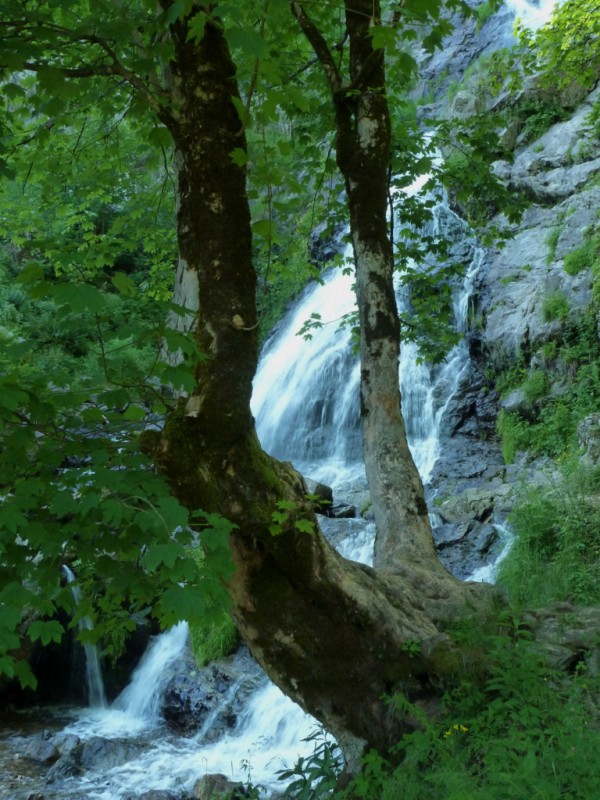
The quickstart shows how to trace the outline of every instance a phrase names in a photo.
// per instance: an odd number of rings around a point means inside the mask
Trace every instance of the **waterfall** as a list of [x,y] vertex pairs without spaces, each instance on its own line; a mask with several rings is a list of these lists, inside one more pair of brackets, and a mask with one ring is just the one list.
[[[89,642],[84,642],[83,646],[85,658],[86,683],[88,694],[88,702],[91,707],[103,708],[107,705],[99,658],[97,647]],[[69,566],[63,565],[62,569],[65,574],[67,581],[71,586],[72,593],[76,606],[80,605],[81,597],[81,593],[79,588],[75,582],[76,578]],[[88,617],[84,617],[78,622],[79,629],[83,631],[92,629],[92,622]]]
[[164,633],[154,638],[132,675],[130,683],[114,701],[113,708],[124,712],[133,717],[150,721],[159,720],[162,691],[169,676],[167,670],[172,663],[182,656],[188,638],[189,628],[187,622],[181,622]]
[[[340,269],[328,272],[321,284],[313,284],[307,288],[295,307],[283,321],[278,334],[273,336],[263,351],[254,383],[252,408],[263,447],[275,457],[292,460],[303,474],[323,482],[339,484],[363,474],[359,408],[359,363],[352,350],[351,333],[347,327],[340,330],[339,325],[343,317],[356,309],[352,277]],[[321,314],[321,326],[312,332],[310,341],[296,334],[313,313]]]
[[[252,405],[262,446],[273,455],[292,462],[305,475],[338,488],[364,476],[359,412],[360,368],[358,356],[353,351],[350,330],[339,327],[339,320],[356,309],[352,278],[339,268],[324,274],[322,283],[309,287],[264,349],[255,380]],[[415,343],[403,343],[399,369],[403,412],[409,445],[422,478],[426,482],[436,461],[439,448],[439,429],[447,404],[456,390],[468,363],[468,352],[465,342],[460,342],[449,354],[444,364],[434,369],[419,361]],[[466,331],[468,304],[474,278],[482,260],[483,251],[473,247],[473,256],[461,286],[457,290],[454,303],[455,324],[460,331]],[[434,226],[439,233],[459,230],[465,237],[465,226],[445,203],[440,203],[434,213]],[[321,326],[308,341],[297,335],[303,324],[315,313],[321,314]],[[410,301],[404,291],[397,296],[401,308]]]

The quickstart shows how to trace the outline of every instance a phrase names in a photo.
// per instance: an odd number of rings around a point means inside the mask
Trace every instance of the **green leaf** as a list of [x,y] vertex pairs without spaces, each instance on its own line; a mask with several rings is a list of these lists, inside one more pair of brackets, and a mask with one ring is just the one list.
[[142,560],[144,564],[149,570],[153,571],[163,564],[171,569],[174,566],[177,559],[185,557],[185,551],[179,544],[172,542],[167,544],[161,544],[153,545],[147,549]]
[[199,11],[188,21],[188,33],[187,40],[199,43],[203,40],[204,36],[206,23],[208,18],[205,12]]
[[378,26],[372,26],[369,31],[372,38],[372,45],[374,50],[384,49],[392,53],[396,48],[396,29],[393,27],[377,25]]
[[172,25],[186,13],[187,9],[187,3],[183,0],[175,0],[167,9],[165,13],[165,18],[168,25]]
[[170,131],[164,126],[156,126],[148,133],[148,141],[155,146],[168,148],[172,147],[173,141]]
[[106,297],[99,289],[89,284],[70,284],[62,283],[51,286],[50,294],[54,297],[59,304],[68,306],[74,312],[79,312],[87,310],[95,311],[99,311],[105,308],[106,304]]
[[132,278],[125,273],[117,272],[111,277],[111,281],[120,294],[126,297],[136,297],[138,294],[138,288]]
[[16,279],[19,283],[32,283],[44,280],[45,275],[44,270],[38,261],[28,261],[23,269],[19,274]]
[[36,620],[29,625],[28,632],[28,636],[33,643],[39,639],[44,646],[53,641],[60,642],[64,631],[62,625],[55,620]]
[[229,153],[231,161],[238,166],[245,166],[248,162],[248,154],[246,150],[238,147]]
[[294,526],[298,531],[310,534],[314,534],[315,532],[314,523],[308,520],[301,519],[294,522]]
[[230,44],[232,48],[238,48],[251,57],[259,59],[263,57],[265,53],[265,41],[259,32],[249,27],[230,28],[227,33]]

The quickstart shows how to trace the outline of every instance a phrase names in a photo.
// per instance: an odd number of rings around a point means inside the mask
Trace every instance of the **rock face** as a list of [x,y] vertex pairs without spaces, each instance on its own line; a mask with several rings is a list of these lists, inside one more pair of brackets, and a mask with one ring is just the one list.
[[[545,480],[541,464],[517,458],[515,465],[504,465],[495,428],[500,407],[526,418],[536,413],[535,402],[520,389],[501,399],[494,389],[491,374],[521,364],[526,368],[545,370],[544,344],[561,340],[566,322],[579,320],[592,304],[593,272],[588,268],[569,275],[565,270],[565,258],[584,245],[597,224],[600,205],[600,140],[588,117],[600,94],[600,86],[587,96],[567,91],[558,98],[569,118],[551,125],[538,139],[524,144],[519,122],[503,131],[503,144],[513,150],[514,159],[495,163],[495,171],[510,189],[525,196],[532,202],[519,223],[510,225],[511,236],[503,247],[486,251],[475,282],[470,315],[472,328],[467,335],[472,362],[443,418],[441,452],[430,479],[428,498],[435,527],[434,534],[443,562],[463,578],[496,548],[494,524],[511,512],[513,488],[520,483]],[[511,43],[506,9],[477,28],[474,21],[460,21],[440,52],[423,60],[425,83],[415,89],[415,97],[433,96],[420,110],[424,117],[463,118],[513,103],[507,92],[491,100],[461,79],[481,55]],[[591,417],[580,426],[579,437],[589,463],[600,463],[598,421]],[[541,91],[535,78],[526,80],[521,97],[538,98]],[[448,99],[448,86],[459,86]],[[492,221],[506,227],[506,220],[499,218]],[[558,384],[551,387],[554,394],[562,391]]]

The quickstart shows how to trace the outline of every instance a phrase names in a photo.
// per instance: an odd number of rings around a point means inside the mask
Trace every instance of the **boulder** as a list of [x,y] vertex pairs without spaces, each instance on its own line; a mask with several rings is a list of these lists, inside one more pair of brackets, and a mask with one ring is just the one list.
[[192,797],[196,800],[236,800],[248,797],[247,793],[244,786],[241,782],[234,782],[229,780],[225,775],[219,774],[207,774],[198,779],[194,785],[192,792]]
[[443,522],[457,524],[455,523],[486,522],[490,519],[499,500],[503,500],[512,492],[512,487],[507,484],[498,484],[494,486],[474,487],[466,489],[462,494],[449,497],[437,505],[436,509]]
[[98,771],[105,771],[125,763],[139,756],[142,750],[141,746],[123,738],[108,739],[103,737],[93,737],[82,745],[79,763],[83,769]]
[[328,515],[330,509],[333,502],[333,492],[332,488],[326,485],[309,478],[304,478],[308,491],[308,493],[314,497],[313,505],[315,512],[319,514]]
[[27,744],[22,754],[23,758],[42,764],[50,764],[56,761],[60,755],[59,751],[55,745],[42,734],[30,740]]
[[328,514],[329,517],[334,519],[351,518],[355,518],[357,514],[355,506],[350,504],[339,504],[331,507]]
[[176,731],[188,734],[202,732],[202,741],[214,741],[234,727],[248,695],[255,690],[261,679],[262,674],[246,648],[242,647],[236,654],[199,669],[190,653],[180,661],[165,688],[162,710],[163,716],[168,725]]
[[74,750],[61,756],[49,769],[45,777],[46,784],[58,782],[70,777],[80,774],[82,770],[80,762],[81,751]]

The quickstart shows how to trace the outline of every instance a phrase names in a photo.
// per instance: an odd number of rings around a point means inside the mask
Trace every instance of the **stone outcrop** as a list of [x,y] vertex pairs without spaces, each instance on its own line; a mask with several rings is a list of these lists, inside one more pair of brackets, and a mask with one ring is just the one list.
[[262,673],[245,648],[241,648],[235,655],[201,668],[196,666],[193,656],[189,653],[178,663],[165,689],[162,707],[162,715],[169,726],[175,730],[188,734],[201,733],[201,740],[209,742],[218,739],[227,731],[234,728],[248,696],[263,678]]

